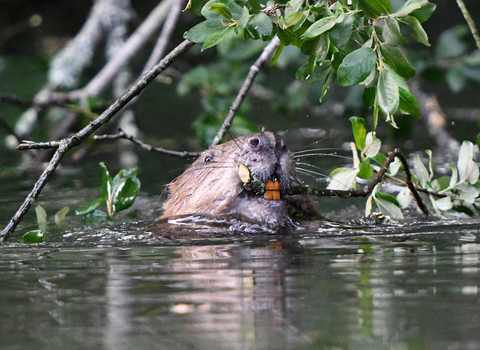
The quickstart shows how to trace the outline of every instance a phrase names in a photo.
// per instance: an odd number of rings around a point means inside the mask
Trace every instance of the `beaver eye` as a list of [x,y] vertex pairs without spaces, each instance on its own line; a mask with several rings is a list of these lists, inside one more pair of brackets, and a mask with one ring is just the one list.
[[260,141],[258,138],[251,138],[249,141],[250,145],[253,147],[257,147],[259,145]]
[[204,162],[213,162],[214,158],[211,156],[209,155],[205,157]]

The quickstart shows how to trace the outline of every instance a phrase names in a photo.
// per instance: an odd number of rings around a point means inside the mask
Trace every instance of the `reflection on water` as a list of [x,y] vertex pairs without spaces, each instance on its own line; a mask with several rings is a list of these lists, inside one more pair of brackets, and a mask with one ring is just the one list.
[[376,236],[331,236],[311,235],[297,238],[262,237],[249,241],[213,244],[167,246],[156,240],[117,247],[98,248],[44,247],[5,245],[0,247],[0,310],[1,316],[0,349],[177,349],[407,349],[411,348],[452,349],[480,349],[479,285],[480,281],[480,246],[477,226],[470,226],[468,232],[418,235],[413,238]]

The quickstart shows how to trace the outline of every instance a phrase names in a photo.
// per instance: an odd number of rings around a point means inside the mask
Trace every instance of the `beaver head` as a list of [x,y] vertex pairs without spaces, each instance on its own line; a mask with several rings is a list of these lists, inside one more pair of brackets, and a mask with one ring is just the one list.
[[[302,186],[303,182],[296,175],[294,155],[286,146],[282,137],[271,132],[263,132],[246,135],[222,144],[214,146],[206,151],[181,175],[169,185],[169,197],[163,206],[164,210],[162,218],[169,218],[173,216],[195,214],[212,216],[227,215],[233,215],[245,218],[248,222],[252,222],[272,228],[286,228],[295,226],[292,220],[295,216],[314,218],[322,218],[308,195],[287,195],[288,190],[292,188]],[[273,184],[277,185],[271,191],[268,186]],[[239,175],[242,170],[248,173]]]

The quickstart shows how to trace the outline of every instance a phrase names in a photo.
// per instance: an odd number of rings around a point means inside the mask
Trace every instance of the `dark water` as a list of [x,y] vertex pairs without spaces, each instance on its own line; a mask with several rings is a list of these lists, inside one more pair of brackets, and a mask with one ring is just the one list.
[[[158,212],[159,197],[143,193],[129,213],[120,215],[114,222],[93,226],[70,214],[61,226],[50,225],[43,244],[20,244],[20,234],[36,226],[32,210],[9,242],[0,247],[0,349],[480,349],[480,220],[444,221],[417,221],[373,227],[330,226],[319,231],[292,236],[264,235],[231,237],[218,239],[178,240],[158,239],[144,232]],[[51,185],[39,201],[50,213],[65,205],[74,207],[94,198],[97,190],[60,188]],[[23,193],[8,192],[0,202],[2,221],[11,215],[22,198]],[[19,190],[27,185],[13,181],[9,184]]]

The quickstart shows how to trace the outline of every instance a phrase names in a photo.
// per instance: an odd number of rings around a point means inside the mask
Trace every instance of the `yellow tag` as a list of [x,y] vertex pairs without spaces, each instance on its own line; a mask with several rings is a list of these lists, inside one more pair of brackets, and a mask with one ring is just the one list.
[[250,172],[247,166],[243,164],[241,164],[238,166],[237,173],[241,181],[245,184],[250,183],[251,179],[250,174]]

